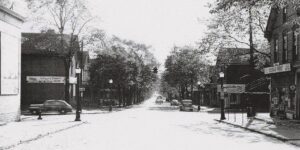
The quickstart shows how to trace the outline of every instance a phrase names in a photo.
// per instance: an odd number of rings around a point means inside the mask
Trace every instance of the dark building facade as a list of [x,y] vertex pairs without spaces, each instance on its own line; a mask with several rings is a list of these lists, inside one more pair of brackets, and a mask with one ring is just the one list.
[[[78,56],[79,47],[75,50],[76,52],[71,59],[70,67],[68,68],[69,74],[69,91],[65,91],[66,73],[66,68],[65,57],[67,53],[66,51],[62,51],[57,45],[61,42],[56,38],[60,35],[53,33],[22,33],[22,57],[21,61],[22,67],[21,72],[22,76],[21,81],[22,92],[21,97],[21,103],[24,108],[30,104],[35,103],[42,103],[46,100],[53,99],[58,99],[65,100],[65,94],[69,94],[70,99],[69,103],[74,104],[75,102],[75,85],[76,81],[75,74],[75,68],[78,67],[77,54]],[[64,41],[67,43],[69,36],[65,35]]]
[[223,81],[224,89],[225,108],[244,108],[251,105],[260,111],[269,111],[269,95],[267,87],[268,83],[264,75],[261,71],[256,70],[252,68],[249,62],[250,55],[249,54],[249,49],[241,48],[224,48],[219,50],[219,51],[215,68],[211,77],[210,89],[209,91],[211,94],[216,93],[216,96],[209,96],[212,97],[210,104],[215,105],[219,105],[219,101],[221,88],[221,81],[219,77],[219,73],[222,72],[224,73],[224,77]]
[[271,67],[265,68],[265,74],[271,78],[271,95],[270,99],[271,107],[270,114],[273,116],[284,117],[291,119],[300,119],[300,53],[299,44],[300,36],[299,38],[300,30],[299,25],[297,24],[300,14],[299,8],[295,8],[292,6],[288,6],[283,8],[272,8],[269,16],[268,23],[266,29],[265,36],[268,40],[270,44],[271,48]]

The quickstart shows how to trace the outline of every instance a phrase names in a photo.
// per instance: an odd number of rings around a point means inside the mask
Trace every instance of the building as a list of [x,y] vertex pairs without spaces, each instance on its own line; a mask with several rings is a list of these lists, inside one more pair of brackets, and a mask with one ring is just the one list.
[[287,6],[283,8],[272,8],[268,20],[265,35],[269,42],[271,47],[271,66],[264,69],[266,75],[268,75],[271,79],[271,94],[270,98],[271,106],[270,115],[275,116],[292,119],[300,119],[300,53],[299,44],[300,36],[299,38],[300,31],[299,24],[298,26],[300,13],[299,8],[295,8],[292,6]]
[[0,56],[0,70],[1,68],[0,77],[0,125],[2,121],[3,122],[17,121],[20,120],[20,83],[21,73],[20,75],[21,69],[21,29],[24,18],[12,11],[4,7],[0,6],[0,43],[1,47]]
[[[224,89],[225,108],[244,108],[248,106],[252,106],[256,108],[256,110],[263,111],[269,111],[268,86],[268,81],[262,72],[253,68],[252,67],[249,62],[250,54],[249,55],[250,50],[243,48],[224,48],[220,49],[218,54],[215,69],[211,77],[211,83],[207,86],[210,90],[208,92],[211,98],[211,104],[214,105],[218,104],[215,99],[219,100],[219,95],[221,91],[221,82],[219,77],[219,73],[222,72],[224,73],[223,85]],[[218,96],[213,96],[214,93],[218,93]]]
[[[59,34],[55,34],[54,31],[50,30],[44,33],[22,33],[22,76],[21,83],[22,91],[21,98],[22,108],[26,108],[29,104],[36,103],[42,103],[46,100],[51,99],[60,99],[65,100],[65,94],[69,94],[69,103],[75,104],[76,89],[75,85],[77,81],[76,78],[75,69],[79,67],[79,45],[78,40],[76,40],[73,49],[70,50],[70,43],[71,35],[64,35],[62,41]],[[69,91],[65,91],[66,78],[65,77],[69,75]],[[74,53],[69,61],[70,65],[67,65],[67,56],[70,51]],[[61,47],[61,42],[63,42],[65,46],[63,51]]]

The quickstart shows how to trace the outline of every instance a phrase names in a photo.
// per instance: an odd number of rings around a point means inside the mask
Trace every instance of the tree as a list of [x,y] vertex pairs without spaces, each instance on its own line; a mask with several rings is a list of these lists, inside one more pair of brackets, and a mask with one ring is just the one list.
[[176,95],[180,95],[181,100],[182,99],[187,98],[191,98],[191,96],[189,96],[189,92],[191,94],[198,81],[202,81],[202,83],[206,83],[208,78],[207,71],[208,73],[207,68],[208,64],[206,64],[205,59],[205,57],[195,49],[191,47],[186,46],[184,47],[174,47],[174,49],[171,53],[167,58],[165,62],[165,67],[166,69],[162,76],[161,87],[163,92],[164,91],[169,92]]
[[150,96],[150,93],[152,93],[155,83],[157,79],[157,75],[152,72],[152,69],[157,63],[153,55],[149,50],[150,47],[130,40],[124,40],[115,36],[105,44],[108,49],[99,50],[95,63],[93,63],[90,69],[91,74],[91,78],[90,83],[97,89],[104,89],[108,87],[107,83],[108,79],[114,79],[114,87],[117,91],[119,100],[119,104],[128,105],[140,102],[144,99]]
[[[45,29],[56,29],[60,36],[56,39],[61,41],[59,45],[62,50],[67,52],[67,54],[63,55],[65,64],[65,72],[66,72],[65,76],[66,80],[65,87],[65,97],[66,101],[69,101],[69,93],[68,95],[69,87],[69,70],[72,58],[77,51],[78,43],[80,37],[79,36],[82,31],[86,26],[93,18],[90,15],[85,5],[84,0],[26,0],[28,7],[31,11],[31,18],[35,24],[39,26],[38,28]],[[67,33],[70,36],[69,41],[67,46],[64,41]]]
[[268,65],[269,60],[270,56],[269,46],[267,41],[264,37],[264,32],[267,20],[271,6],[268,1],[248,0],[243,0],[239,1],[235,0],[219,0],[214,3],[210,4],[210,11],[213,15],[213,19],[208,26],[209,30],[204,38],[199,42],[200,48],[204,51],[215,51],[220,49],[224,47],[249,47],[250,51],[250,57],[249,62],[253,69],[256,64],[257,68],[263,68],[264,65]]

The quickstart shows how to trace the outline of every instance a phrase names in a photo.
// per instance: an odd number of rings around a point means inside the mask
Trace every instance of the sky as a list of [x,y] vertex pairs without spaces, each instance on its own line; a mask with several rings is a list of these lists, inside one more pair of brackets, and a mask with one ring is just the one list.
[[206,27],[204,23],[197,20],[206,20],[209,15],[208,8],[205,6],[209,0],[96,0],[89,0],[89,6],[93,15],[99,16],[101,20],[100,23],[101,28],[105,30],[109,34],[118,36],[122,38],[128,39],[147,44],[152,46],[155,51],[152,51],[156,57],[162,64],[174,45],[178,46],[193,45],[201,38]]
[[[97,26],[101,29],[105,30],[108,35],[115,35],[121,38],[131,40],[149,45],[153,47],[152,49],[155,56],[162,65],[173,46],[195,45],[195,42],[199,41],[206,29],[205,23],[198,20],[206,20],[209,16],[209,11],[206,5],[210,0],[87,0],[89,9],[92,14],[99,17],[101,21],[97,21]],[[15,0],[15,11],[20,13],[26,15],[25,11],[24,0]],[[30,32],[30,29],[27,23],[24,28],[23,32]]]

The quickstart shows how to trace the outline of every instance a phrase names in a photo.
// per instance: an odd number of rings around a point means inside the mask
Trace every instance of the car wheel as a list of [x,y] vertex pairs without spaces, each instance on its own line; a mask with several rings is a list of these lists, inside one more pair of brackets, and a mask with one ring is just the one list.
[[62,109],[58,112],[60,112],[60,114],[66,114],[66,110],[64,109]]
[[32,110],[30,111],[32,115],[38,114],[37,113],[37,111],[36,110]]

